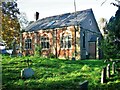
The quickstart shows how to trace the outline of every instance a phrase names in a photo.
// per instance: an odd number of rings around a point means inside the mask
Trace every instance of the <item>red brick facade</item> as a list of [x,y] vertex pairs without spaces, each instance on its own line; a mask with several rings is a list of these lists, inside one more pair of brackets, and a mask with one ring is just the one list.
[[[47,56],[47,58],[50,54],[54,54],[56,57],[61,58],[66,58],[70,59],[75,56],[75,47],[76,49],[76,53],[79,53],[76,55],[77,59],[80,59],[80,33],[79,35],[80,31],[81,30],[77,30],[76,32],[77,38],[75,39],[75,28],[74,26],[70,26],[68,27],[61,28],[51,29],[43,30],[39,30],[36,32],[24,32],[23,35],[23,43],[22,41],[23,47],[23,55],[28,55],[26,54],[34,55],[35,49],[35,43],[37,43],[37,45],[41,47],[42,43],[43,44],[46,44],[46,46],[42,46],[42,47],[47,47],[45,48],[46,49],[42,48],[41,51],[42,56]],[[25,49],[25,40],[27,39],[31,39],[31,48],[29,49]],[[76,48],[75,45],[75,40],[77,40],[78,40],[76,44]],[[47,38],[47,42],[41,39],[45,39],[46,40]],[[67,39],[70,42],[66,42]],[[67,38],[65,37],[68,36]]]

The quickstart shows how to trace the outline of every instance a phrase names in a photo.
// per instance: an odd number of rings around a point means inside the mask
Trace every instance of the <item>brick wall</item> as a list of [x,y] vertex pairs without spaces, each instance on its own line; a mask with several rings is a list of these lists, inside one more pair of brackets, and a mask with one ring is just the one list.
[[[31,33],[25,32],[23,34],[23,43],[22,41],[23,49],[23,55],[26,55],[27,53],[33,55],[35,50],[35,38],[37,38],[37,40],[36,40],[39,47],[41,44],[40,38],[43,36],[47,37],[49,38],[49,42],[50,48],[48,49],[41,50],[41,54],[44,56],[49,56],[51,53],[60,58],[66,58],[71,59],[73,56],[75,52],[75,31],[74,26],[69,26],[71,27],[58,28],[53,30],[53,29],[42,30],[38,30],[36,33],[32,32]],[[61,38],[66,35],[69,35],[67,34],[71,35],[72,39],[71,48],[69,49],[65,49],[61,47]],[[26,38],[31,38],[32,40],[32,49],[28,50],[25,50],[25,39],[28,39]],[[80,53],[80,46],[79,44],[81,43],[77,42],[77,54],[78,52],[77,57],[80,58],[79,51]],[[77,39],[79,41],[80,41],[78,36]],[[78,31],[78,35],[79,37],[79,33]]]

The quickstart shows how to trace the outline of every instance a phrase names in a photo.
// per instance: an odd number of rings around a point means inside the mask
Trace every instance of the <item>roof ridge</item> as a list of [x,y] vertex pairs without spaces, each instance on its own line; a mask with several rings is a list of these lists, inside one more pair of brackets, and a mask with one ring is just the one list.
[[[85,20],[86,17],[85,17],[90,10],[91,13],[92,9],[92,8],[89,9],[83,10],[70,13],[66,13],[58,15],[51,16],[40,19],[34,22],[28,26],[26,27],[26,31],[33,31],[34,30],[35,31],[37,29],[46,29],[48,28],[59,27],[57,26],[61,27],[71,25],[76,25],[76,21],[75,17],[78,17],[80,19],[76,19],[80,22],[84,20]],[[76,15],[74,14],[77,13]]]
[[[55,15],[50,16],[42,18],[36,21],[37,22],[41,20],[43,20],[49,18],[60,16],[67,14],[71,14],[76,13],[74,12],[68,12],[70,13],[66,13]],[[78,11],[75,11],[78,12],[90,11],[93,9],[91,8],[87,9]]]

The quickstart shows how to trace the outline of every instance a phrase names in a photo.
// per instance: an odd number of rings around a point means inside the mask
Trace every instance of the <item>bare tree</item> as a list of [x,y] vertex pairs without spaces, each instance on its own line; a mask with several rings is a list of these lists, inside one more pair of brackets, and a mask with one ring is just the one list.
[[99,22],[97,23],[99,23],[99,27],[102,34],[104,37],[104,34],[107,34],[107,28],[106,30],[107,24],[107,20],[104,18],[100,18]]

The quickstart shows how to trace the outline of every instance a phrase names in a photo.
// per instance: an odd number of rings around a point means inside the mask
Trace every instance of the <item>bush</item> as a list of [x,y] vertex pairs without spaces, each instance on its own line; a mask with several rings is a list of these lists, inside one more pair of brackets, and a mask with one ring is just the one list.
[[49,58],[55,58],[56,56],[52,53],[50,53],[49,56]]
[[41,56],[41,49],[42,49],[39,45],[35,45],[35,52],[34,56],[38,57]]
[[101,47],[100,47],[103,52],[104,56],[103,58],[108,60],[117,58],[118,57],[117,53],[118,55],[118,52],[115,45],[111,42],[110,44],[110,42],[107,38],[105,40],[104,38],[101,42]]

